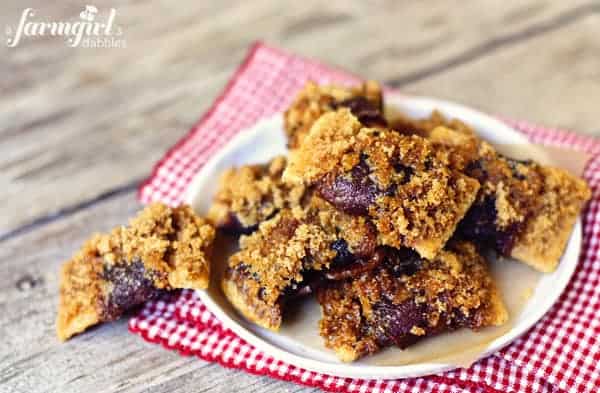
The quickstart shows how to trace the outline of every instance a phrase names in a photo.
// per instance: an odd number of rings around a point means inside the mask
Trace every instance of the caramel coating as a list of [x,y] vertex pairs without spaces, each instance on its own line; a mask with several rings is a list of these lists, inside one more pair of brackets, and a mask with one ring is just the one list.
[[342,361],[351,361],[372,354],[385,347],[395,345],[404,348],[427,336],[463,327],[474,329],[503,324],[509,318],[506,309],[487,269],[487,263],[473,244],[466,242],[451,243],[431,261],[423,259],[412,261],[416,266],[413,270],[397,271],[385,264],[352,280],[330,284],[318,290],[318,300],[321,305],[323,315],[320,324],[320,335],[324,338],[326,346],[334,350]]

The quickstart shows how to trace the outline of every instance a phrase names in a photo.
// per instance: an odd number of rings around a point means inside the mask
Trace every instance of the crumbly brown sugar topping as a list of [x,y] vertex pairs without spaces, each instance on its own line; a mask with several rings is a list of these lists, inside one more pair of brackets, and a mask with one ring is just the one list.
[[510,255],[515,258],[529,264],[539,270],[545,272],[550,272],[555,270],[567,244],[574,225],[585,204],[591,197],[591,190],[583,180],[574,177],[565,171],[557,168],[542,167],[538,168],[543,178],[543,190],[541,194],[536,200],[535,210],[525,223],[524,228],[516,240]]
[[303,185],[291,186],[286,184],[282,181],[281,177],[286,165],[286,157],[279,156],[263,165],[247,165],[226,170],[220,178],[219,187],[208,215],[217,227],[236,234],[243,233],[249,234],[257,228],[258,224],[274,216],[281,208],[289,208],[300,205],[305,191]]
[[383,100],[381,88],[377,82],[369,81],[357,87],[327,86],[320,86],[312,82],[308,82],[303,89],[299,92],[294,101],[284,114],[284,126],[288,139],[288,146],[293,149],[299,147],[315,121],[323,114],[334,110],[339,107],[348,107],[369,125],[386,123],[383,117]]
[[448,155],[449,166],[479,181],[481,186],[477,199],[460,225],[460,232],[468,238],[487,247],[491,247],[505,255],[512,256],[543,271],[552,271],[556,266],[568,240],[568,236],[577,217],[591,194],[588,186],[581,180],[560,169],[544,166],[532,161],[520,161],[501,155],[488,143],[480,139],[468,125],[456,120],[448,120],[435,111],[430,118],[415,120],[400,116],[398,121],[389,121],[394,125],[404,126],[405,133],[416,133],[425,137]]
[[256,285],[262,290],[260,298],[269,304],[275,304],[284,291],[293,281],[301,282],[304,265],[310,263],[310,268],[318,269],[327,264],[334,256],[334,251],[329,248],[333,237],[321,230],[318,226],[300,222],[291,211],[284,210],[274,218],[261,224],[258,231],[251,235],[240,239],[241,250],[230,258],[230,266],[234,268],[241,264],[250,271],[253,276],[257,277]]
[[304,279],[303,274],[310,271],[328,269],[338,255],[335,244],[343,239],[345,251],[359,257],[371,257],[375,247],[374,227],[364,217],[352,217],[336,210],[327,202],[316,196],[312,196],[307,208],[284,209],[273,218],[260,224],[258,231],[248,236],[243,236],[240,240],[240,250],[229,259],[230,268],[240,268],[249,272],[255,283],[257,293],[261,293],[260,298],[269,304],[275,304],[290,286],[302,283]]
[[452,244],[432,261],[422,259],[412,260],[418,266],[413,270],[403,270],[399,274],[384,264],[380,268],[365,273],[354,280],[332,284],[319,290],[318,298],[323,310],[323,317],[320,323],[320,333],[325,339],[326,345],[336,351],[342,360],[349,361],[375,352],[383,347],[392,345],[407,346],[425,336],[460,327],[480,328],[505,322],[507,314],[487,269],[486,262],[477,252],[473,244],[463,242]]
[[345,108],[335,112],[323,115],[314,125],[300,149],[292,155],[288,167],[284,173],[284,180],[316,187],[322,197],[338,208],[350,214],[370,216],[377,227],[380,244],[396,247],[414,247],[431,259],[442,247],[474,199],[479,187],[478,182],[448,167],[446,155],[437,153],[430,142],[418,136],[406,136],[391,130],[366,128]]
[[214,228],[204,219],[195,214],[189,206],[183,206],[172,208],[158,202],[147,207],[125,227],[118,228],[113,231],[108,244],[99,245],[99,251],[105,261],[116,262],[120,260],[127,262],[137,259],[141,260],[147,270],[162,273],[166,276],[161,279],[157,278],[153,281],[158,288],[191,288],[202,287],[208,273],[210,256],[215,233]]
[[118,318],[123,311],[155,296],[159,290],[178,288],[204,288],[208,287],[209,261],[215,229],[203,219],[195,215],[189,206],[170,208],[161,204],[152,204],[145,209],[125,227],[118,227],[108,234],[94,235],[73,258],[64,264],[61,271],[60,300],[57,323],[57,333],[61,339],[66,339],[93,324]]
[[400,113],[394,113],[388,122],[390,127],[391,128],[401,133],[410,134],[414,134],[422,136],[429,136],[434,129],[440,127],[444,127],[455,131],[463,135],[475,135],[475,132],[472,127],[458,119],[447,119],[442,113],[437,110],[434,110],[429,117],[418,119],[412,118]]

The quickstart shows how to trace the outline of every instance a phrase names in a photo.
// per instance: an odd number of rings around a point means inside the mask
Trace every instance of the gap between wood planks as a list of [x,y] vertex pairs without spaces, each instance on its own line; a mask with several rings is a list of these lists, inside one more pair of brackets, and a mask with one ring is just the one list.
[[393,87],[400,87],[434,76],[476,60],[505,47],[511,46],[561,28],[589,15],[595,13],[600,12],[600,3],[590,3],[573,9],[549,20],[532,25],[515,32],[504,34],[482,43],[454,56],[452,56],[445,60],[411,73],[386,80],[386,84]]
[[82,210],[93,206],[104,201],[129,193],[133,193],[146,177],[144,177],[108,190],[92,198],[85,200],[73,205],[65,207],[49,214],[37,218],[25,224],[13,229],[0,234],[0,243],[26,233],[50,223],[70,216]]
[[[559,29],[591,14],[600,12],[600,3],[590,3],[575,8],[549,20],[534,24],[523,29],[510,33],[505,34],[484,42],[445,60],[434,64],[421,70],[386,80],[385,84],[394,87],[401,87],[434,76],[477,60],[499,50]],[[37,218],[23,225],[0,234],[0,243],[26,233],[53,222],[70,216],[82,210],[93,206],[99,203],[125,194],[134,192],[143,180],[142,178],[111,189],[95,197],[61,209],[55,212]]]

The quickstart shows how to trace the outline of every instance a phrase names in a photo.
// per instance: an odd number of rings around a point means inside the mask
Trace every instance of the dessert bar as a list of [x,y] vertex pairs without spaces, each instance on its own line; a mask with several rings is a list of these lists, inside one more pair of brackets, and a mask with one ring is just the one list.
[[324,115],[314,124],[300,148],[290,154],[289,164],[284,173],[284,181],[315,188],[319,195],[340,210],[352,215],[368,217],[377,228],[377,244],[400,248],[407,247],[415,250],[423,257],[431,259],[441,250],[475,199],[479,188],[478,181],[450,167],[446,155],[438,153],[432,143],[421,137],[414,135],[407,136],[391,130],[364,127],[348,109],[343,108]]
[[488,143],[481,140],[465,127],[455,131],[447,126],[437,126],[427,132],[428,139],[437,146],[448,150],[450,165],[480,182],[481,187],[476,200],[459,227],[459,232],[467,238],[479,244],[526,263],[543,272],[551,272],[555,269],[563,253],[576,220],[591,194],[590,190],[585,182],[562,169],[542,165],[530,160],[521,161],[506,157],[499,153]]
[[148,206],[125,227],[116,228],[108,234],[98,234],[89,239],[75,256],[63,265],[60,278],[60,296],[56,330],[59,338],[65,340],[95,324],[119,318],[125,310],[154,298],[164,290],[179,288],[203,289],[208,287],[210,254],[215,233],[215,229],[186,206],[171,208],[157,203]]
[[412,251],[391,251],[378,268],[366,272],[352,280],[329,282],[317,289],[317,298],[322,310],[322,318],[320,322],[320,333],[327,347],[333,349],[342,361],[353,361],[361,357],[373,354],[385,347],[394,346],[405,348],[426,337],[464,327],[474,329],[503,324],[509,318],[506,309],[487,269],[487,263],[473,244],[466,242],[450,242],[447,248],[440,252],[434,260],[424,260]]
[[565,249],[578,216],[591,196],[591,191],[584,181],[573,176],[564,170],[557,168],[538,166],[537,170],[542,178],[542,189],[534,204],[531,214],[525,219],[522,229],[517,235],[513,245],[508,255],[518,260],[526,263],[543,272],[551,272],[555,270]]
[[248,165],[228,169],[221,176],[218,189],[208,215],[217,228],[231,234],[237,235],[244,234],[250,234],[258,228],[259,223],[273,217],[279,210],[300,205],[305,191],[303,186],[288,186],[280,179],[286,165],[286,157],[278,156],[266,164]]
[[279,328],[282,318],[282,309],[287,301],[311,293],[318,284],[326,279],[340,280],[358,274],[378,264],[378,258],[375,241],[376,235],[374,226],[365,217],[354,217],[340,212],[318,196],[313,195],[305,208],[283,209],[272,218],[261,223],[255,233],[240,238],[240,251],[232,255],[222,283],[224,293],[234,306],[248,319],[263,327],[275,330]]

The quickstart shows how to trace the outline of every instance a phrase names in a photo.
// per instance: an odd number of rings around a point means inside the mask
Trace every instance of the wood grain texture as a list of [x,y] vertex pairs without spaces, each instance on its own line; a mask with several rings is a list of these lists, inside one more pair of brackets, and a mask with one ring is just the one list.
[[[57,37],[24,40],[18,48],[2,47],[0,72],[11,77],[0,80],[2,92],[0,134],[0,206],[7,206],[0,227],[0,236],[30,222],[145,177],[155,162],[173,142],[184,134],[215,97],[246,52],[249,43],[259,38],[381,80],[388,80],[413,93],[455,99],[510,116],[520,116],[551,124],[556,113],[562,113],[559,124],[590,132],[597,131],[594,102],[600,97],[594,66],[598,61],[597,40],[600,24],[592,22],[580,28],[581,20],[598,18],[598,2],[485,2],[466,7],[452,7],[443,1],[422,3],[380,2],[376,4],[308,1],[289,3],[264,1],[232,3],[206,2],[196,5],[172,7],[160,2],[115,4],[104,0],[96,4],[100,11],[114,5],[118,10],[118,23],[122,26],[128,49],[103,49],[69,48]],[[550,86],[557,77],[562,79],[561,90],[548,89],[539,110],[549,115],[527,112],[532,89],[525,89],[532,66],[541,66],[561,55],[562,68],[538,69],[535,81]],[[80,7],[40,4],[33,4],[38,14],[59,20],[77,15]],[[486,60],[488,66],[478,75],[484,84],[445,77],[450,73]],[[508,68],[496,66],[494,59],[521,44],[530,52]],[[561,43],[572,42],[576,56],[584,58],[590,72],[569,66],[571,53],[565,55]],[[8,13],[2,13],[1,23],[15,26],[22,6],[17,2]],[[481,87],[496,84],[513,93],[510,99]],[[552,35],[572,27],[573,34],[557,42]],[[544,50],[535,50],[529,43],[539,39]],[[442,79],[442,84],[426,83],[433,78]],[[577,100],[563,100],[564,95],[581,97]],[[482,100],[482,92],[490,93]]]
[[[396,86],[408,93],[446,98],[508,116],[600,135],[600,127],[596,120],[600,95],[600,5],[597,1],[467,1],[459,7],[447,1],[408,2],[386,1],[322,1],[282,2],[262,0],[247,2],[168,2],[155,0],[146,2],[94,0],[100,12],[114,6],[118,11],[117,22],[123,29],[128,49],[71,49],[56,37],[24,40],[16,49],[0,45],[0,166],[0,374],[0,392],[166,391],[249,392],[313,391],[288,383],[249,375],[171,353],[127,333],[124,321],[102,326],[61,346],[54,337],[58,266],[94,231],[106,230],[125,221],[138,208],[133,191],[164,151],[186,132],[218,94],[254,39],[260,39]],[[38,15],[52,21],[76,17],[82,6],[73,2],[54,4],[40,0],[24,3],[12,0],[3,3],[0,26],[15,26],[24,7],[33,7]]]

